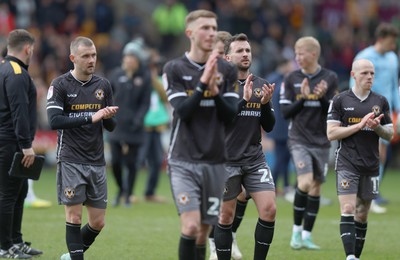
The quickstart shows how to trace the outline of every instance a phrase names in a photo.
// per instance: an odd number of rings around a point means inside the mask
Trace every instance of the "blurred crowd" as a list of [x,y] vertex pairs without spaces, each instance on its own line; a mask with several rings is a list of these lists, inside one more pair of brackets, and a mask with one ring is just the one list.
[[268,75],[275,70],[278,62],[281,58],[294,59],[293,45],[296,39],[305,35],[313,35],[319,40],[322,46],[321,64],[325,67],[333,70],[338,73],[341,89],[347,88],[350,69],[353,58],[358,51],[374,42],[374,31],[378,23],[384,21],[396,24],[400,27],[400,4],[398,0],[226,0],[211,0],[207,1],[195,0],[150,0],[146,2],[131,0],[120,1],[102,0],[0,0],[0,48],[5,49],[7,33],[16,28],[24,28],[33,33],[36,39],[35,56],[30,66],[30,73],[38,89],[39,104],[39,128],[48,129],[45,110],[45,95],[52,79],[72,68],[69,58],[69,44],[74,37],[81,35],[92,38],[96,44],[98,53],[97,74],[107,76],[112,69],[120,65],[122,57],[122,50],[126,43],[138,38],[142,38],[147,46],[159,51],[164,61],[182,54],[188,47],[184,33],[184,18],[189,11],[200,8],[212,10],[218,14],[218,30],[224,30],[234,34],[244,32],[248,35],[253,47],[253,63],[252,68],[257,75]]

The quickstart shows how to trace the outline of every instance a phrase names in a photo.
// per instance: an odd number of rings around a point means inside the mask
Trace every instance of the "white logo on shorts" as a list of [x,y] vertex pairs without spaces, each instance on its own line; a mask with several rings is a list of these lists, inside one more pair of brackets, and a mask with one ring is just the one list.
[[344,189],[348,189],[350,185],[348,180],[344,179],[342,179],[340,183],[341,187]]
[[75,192],[76,193],[74,188],[68,187],[67,186],[64,190],[64,194],[66,198],[71,199],[75,196]]
[[179,204],[184,206],[188,204],[190,201],[188,193],[184,192],[182,194],[181,192],[178,196],[178,200],[177,198]]

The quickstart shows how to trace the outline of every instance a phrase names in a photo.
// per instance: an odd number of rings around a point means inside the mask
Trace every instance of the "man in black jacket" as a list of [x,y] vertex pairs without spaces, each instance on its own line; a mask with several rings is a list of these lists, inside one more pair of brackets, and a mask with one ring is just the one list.
[[28,73],[28,67],[33,53],[34,45],[34,38],[29,32],[25,30],[18,29],[10,32],[7,42],[7,55],[4,60],[0,65],[0,258],[28,259],[35,255],[41,255],[42,251],[31,248],[29,243],[23,241],[21,230],[24,200],[26,196],[28,187],[27,180],[8,176],[8,172],[15,152],[20,151],[24,154],[22,161],[23,167],[29,167],[34,163],[35,157],[35,153],[31,146],[35,135],[36,125],[36,89],[32,80]]
[[[121,67],[115,69],[110,76],[110,82],[113,90],[114,104],[120,107],[120,112],[116,116],[117,126],[114,132],[110,133],[109,137],[112,157],[112,166],[115,179],[118,186],[119,190],[113,205],[116,206],[120,204],[120,199],[124,196],[126,208],[130,206],[130,196],[132,195],[136,177],[138,151],[140,147],[145,139],[144,118],[149,108],[152,88],[150,72],[148,68],[144,66],[144,51],[140,41],[136,40],[127,44],[123,50],[123,58]],[[128,172],[127,184],[123,182],[122,173],[123,163],[127,164]]]

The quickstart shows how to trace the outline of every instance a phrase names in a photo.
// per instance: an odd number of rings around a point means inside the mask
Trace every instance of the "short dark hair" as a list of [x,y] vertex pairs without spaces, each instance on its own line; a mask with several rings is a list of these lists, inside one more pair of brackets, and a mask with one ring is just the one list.
[[238,34],[234,35],[225,41],[224,51],[226,55],[227,54],[228,54],[230,50],[231,43],[237,41],[245,41],[249,42],[247,35],[243,33]]
[[89,38],[81,36],[77,36],[71,43],[70,46],[70,50],[71,54],[74,54],[80,45],[84,45],[85,46],[90,47],[94,45],[94,42]]
[[379,24],[375,31],[375,35],[376,39],[381,38],[385,38],[389,36],[396,37],[399,35],[399,31],[393,24],[387,23],[382,23],[380,24]]
[[12,31],[11,31],[7,39],[7,49],[11,50],[20,51],[21,51],[23,47],[27,44],[32,45],[34,44],[35,40],[32,34],[26,30],[22,29],[16,29]]

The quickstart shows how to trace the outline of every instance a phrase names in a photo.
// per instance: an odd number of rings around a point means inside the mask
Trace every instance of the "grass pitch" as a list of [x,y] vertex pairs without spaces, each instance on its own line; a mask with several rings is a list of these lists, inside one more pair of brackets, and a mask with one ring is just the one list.
[[[146,171],[141,171],[138,176],[135,194],[141,198],[141,202],[133,204],[131,208],[126,208],[122,206],[115,208],[109,206],[106,216],[106,226],[93,245],[85,254],[85,259],[91,259],[162,260],[176,260],[179,236],[179,219],[172,199],[167,176],[163,172],[157,193],[168,198],[168,203],[164,204],[145,203],[142,196],[146,179]],[[279,196],[277,200],[277,215],[274,239],[269,252],[268,259],[291,260],[345,259],[344,253],[339,234],[340,212],[335,190],[335,173],[330,172],[326,183],[323,187],[323,195],[333,200],[333,204],[328,206],[321,206],[313,233],[314,241],[323,248],[319,251],[293,250],[289,247],[289,243],[293,221],[292,212],[292,205]],[[24,213],[23,227],[24,239],[33,242],[33,247],[43,250],[44,254],[39,258],[55,260],[67,251],[65,240],[65,222],[63,206],[57,205],[56,192],[55,169],[51,168],[43,171],[40,180],[35,182],[34,187],[37,196],[53,202],[53,206],[46,209],[39,209],[27,208]],[[400,180],[399,169],[387,171],[381,190],[384,197],[389,199],[388,213],[380,215],[371,213],[369,217],[367,237],[362,257],[363,260],[393,260],[400,259],[400,251],[398,237],[400,230],[399,218],[400,212],[400,199],[398,187]],[[244,256],[244,260],[251,259],[253,255],[254,231],[257,215],[254,203],[250,200],[243,220],[237,234],[238,244]],[[115,193],[115,182],[109,169],[108,173],[109,201],[111,202]],[[86,212],[84,208],[84,219],[82,223],[86,223]]]

